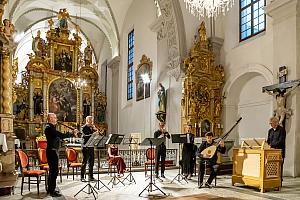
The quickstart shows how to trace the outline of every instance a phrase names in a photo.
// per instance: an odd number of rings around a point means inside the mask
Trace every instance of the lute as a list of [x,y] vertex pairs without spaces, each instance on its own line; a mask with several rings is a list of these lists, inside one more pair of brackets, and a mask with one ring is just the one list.
[[217,150],[217,148],[221,140],[224,140],[235,127],[241,120],[242,118],[241,116],[227,133],[226,133],[221,137],[215,140],[214,141],[213,145],[210,145],[212,146],[206,148],[200,153],[203,158],[210,159],[214,156]]

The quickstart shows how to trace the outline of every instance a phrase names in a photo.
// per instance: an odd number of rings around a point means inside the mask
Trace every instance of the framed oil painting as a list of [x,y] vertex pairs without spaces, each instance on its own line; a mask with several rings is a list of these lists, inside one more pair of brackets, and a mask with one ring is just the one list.
[[71,46],[65,45],[57,45],[57,48],[55,49],[54,58],[54,70],[59,70],[68,72],[72,72],[73,70],[73,61],[74,63],[73,55],[73,51]]
[[49,91],[48,108],[49,112],[54,113],[56,114],[59,121],[70,122],[76,122],[77,104],[77,92],[72,82],[66,79],[57,79],[52,82],[49,87]]
[[[142,100],[142,99],[150,97],[150,83],[146,83],[144,86],[144,84],[142,76],[143,75],[147,74],[151,82],[152,76],[152,61],[149,60],[151,59],[146,57],[148,56],[143,55],[139,65],[138,65],[135,75],[136,73],[136,101]],[[144,91],[145,88],[145,93]]]

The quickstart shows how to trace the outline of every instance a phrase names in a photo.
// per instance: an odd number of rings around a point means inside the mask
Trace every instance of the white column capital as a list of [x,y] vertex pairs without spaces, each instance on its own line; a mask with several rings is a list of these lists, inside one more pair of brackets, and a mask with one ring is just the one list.
[[270,3],[270,4],[266,6],[265,11],[267,15],[273,18],[273,23],[277,23],[282,21],[292,16],[295,16],[297,13],[298,7],[299,5],[297,0],[275,0]]

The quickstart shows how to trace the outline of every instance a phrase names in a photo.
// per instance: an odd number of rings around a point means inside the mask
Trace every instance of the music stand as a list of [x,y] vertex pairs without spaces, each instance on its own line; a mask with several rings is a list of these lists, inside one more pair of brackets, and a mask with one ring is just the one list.
[[[152,153],[153,145],[160,145],[163,141],[164,143],[164,138],[145,138],[141,144],[139,145],[146,146],[150,146],[151,150],[151,154]],[[149,192],[155,191],[154,189],[153,191],[153,186],[158,190],[165,195],[166,195],[160,188],[153,183],[152,166],[152,159],[149,161],[151,162],[150,169],[150,181],[149,183],[143,190],[139,195],[140,196],[146,189]]]
[[[106,136],[96,135],[94,142],[94,147],[98,148],[97,149],[98,164],[97,168],[98,178],[94,187],[95,188],[97,188],[99,190],[103,188],[104,187],[106,187],[110,192],[110,190],[100,179],[100,170],[99,172],[100,164],[100,149],[101,147],[105,147],[105,143],[108,137]],[[102,185],[102,187],[100,187],[100,182]]]
[[[180,162],[180,151],[181,147],[180,149],[182,143],[188,143],[187,137],[188,139],[189,134],[173,134],[171,135],[172,139],[172,143],[178,143],[179,147],[178,152],[179,150],[178,154],[179,156],[179,160]],[[185,180],[187,184],[188,182],[186,178],[186,177],[181,174],[180,169],[181,168],[179,165],[178,173],[171,182],[172,184],[174,180],[176,180],[181,183],[182,180]],[[182,163],[182,169],[183,167],[183,161]]]
[[128,138],[125,138],[123,142],[123,144],[128,144],[129,146],[129,173],[125,178],[123,181],[123,184],[125,180],[128,180],[130,185],[133,181],[136,185],[136,182],[132,174],[132,149],[131,145],[134,144],[138,144],[138,142],[132,137]]
[[[88,179],[88,183],[74,195],[74,197],[78,195],[81,192],[83,192],[87,194],[93,194],[95,200],[96,198],[95,194],[98,194],[94,187],[92,187],[90,183],[90,179]],[[93,134],[89,139],[84,146],[85,147],[94,147],[95,145],[95,141],[99,141],[99,137],[98,136],[100,135],[96,134]],[[88,188],[88,191],[86,192],[83,190],[86,188]],[[101,183],[104,185],[102,182]]]
[[[116,134],[110,134],[108,140],[107,139],[106,144],[120,144],[124,138],[124,135]],[[125,187],[125,184],[116,176],[115,169],[114,171],[114,175],[110,181],[109,180],[108,186],[111,182],[112,184],[112,188],[115,184],[116,185],[120,183],[124,185]]]

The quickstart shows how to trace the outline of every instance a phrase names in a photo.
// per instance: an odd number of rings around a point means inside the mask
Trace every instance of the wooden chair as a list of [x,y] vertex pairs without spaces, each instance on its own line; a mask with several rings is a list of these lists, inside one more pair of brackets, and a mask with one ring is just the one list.
[[[49,171],[49,167],[46,154],[46,149],[42,148],[38,148],[38,153],[39,165],[40,169],[45,170],[46,170],[47,174]],[[62,184],[62,167],[60,164],[59,167],[60,181]]]
[[[21,190],[21,194],[22,196],[23,189],[23,185],[24,183],[28,183],[28,188],[30,192],[30,185],[31,181],[30,179],[31,177],[35,177],[37,179],[35,183],[37,184],[37,190],[39,195],[39,184],[41,180],[41,176],[45,175],[45,188],[47,191],[47,174],[45,170],[29,170],[29,160],[27,155],[24,151],[19,149],[17,152],[19,157],[22,176]],[[28,182],[24,182],[24,178],[27,177],[28,177]]]
[[145,170],[145,176],[147,176],[147,170],[150,164],[150,168],[152,163],[153,167],[155,166],[155,156],[156,152],[155,148],[148,148],[146,151],[146,160],[144,164]]
[[72,148],[66,148],[67,165],[67,178],[68,180],[69,169],[71,166],[73,173],[73,181],[74,179],[74,167],[76,170],[76,176],[77,174],[77,168],[81,168],[82,164],[82,163],[77,162],[77,152]]

